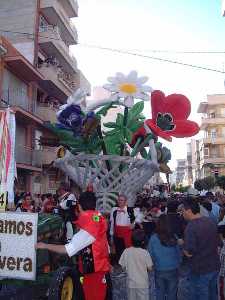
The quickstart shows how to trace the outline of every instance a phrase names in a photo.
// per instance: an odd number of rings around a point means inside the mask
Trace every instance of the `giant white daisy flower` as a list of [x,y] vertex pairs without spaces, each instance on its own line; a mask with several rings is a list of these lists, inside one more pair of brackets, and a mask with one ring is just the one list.
[[105,84],[103,87],[108,90],[112,93],[110,97],[111,101],[116,101],[122,98],[124,99],[123,104],[127,107],[132,107],[134,103],[134,99],[141,99],[145,101],[149,101],[149,95],[146,93],[153,91],[153,90],[150,86],[144,85],[148,80],[148,76],[138,77],[137,71],[131,71],[127,76],[122,73],[116,73],[115,77],[110,77],[108,78],[109,84]]

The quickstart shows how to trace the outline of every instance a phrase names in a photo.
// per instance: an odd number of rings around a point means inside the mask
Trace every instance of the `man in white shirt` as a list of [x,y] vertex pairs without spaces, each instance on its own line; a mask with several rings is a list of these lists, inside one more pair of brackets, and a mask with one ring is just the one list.
[[73,236],[73,228],[72,223],[75,219],[76,218],[75,213],[75,208],[77,204],[77,200],[74,194],[71,193],[69,185],[66,183],[61,183],[59,189],[58,188],[59,202],[60,213],[62,216],[66,224],[66,235],[67,241],[70,241]]
[[116,257],[118,261],[124,249],[130,247],[132,243],[131,242],[132,229],[134,228],[136,224],[141,224],[143,220],[143,214],[141,213],[139,208],[133,208],[127,207],[127,199],[125,195],[119,195],[117,202],[118,202],[118,207],[113,207],[110,216],[110,227],[111,245],[115,247]]

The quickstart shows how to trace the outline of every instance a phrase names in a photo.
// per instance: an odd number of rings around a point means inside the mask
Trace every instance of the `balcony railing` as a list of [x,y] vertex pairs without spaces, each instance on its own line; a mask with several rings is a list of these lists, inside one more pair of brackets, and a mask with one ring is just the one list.
[[40,150],[35,150],[31,148],[21,145],[16,145],[15,151],[16,157],[16,162],[18,163],[36,167],[41,168],[42,166],[42,151]]
[[210,119],[221,118],[225,118],[225,115],[223,114],[211,113],[213,114],[209,114],[202,117],[202,119]]
[[36,108],[36,113],[41,119],[45,121],[49,121],[53,123],[57,122],[56,121],[56,113],[58,109],[52,105],[48,103],[38,103],[37,107]]
[[10,106],[17,106],[22,108],[27,111],[32,111],[32,113],[34,109],[35,108],[31,107],[31,102],[30,102],[26,91],[20,88],[14,89],[9,88],[2,91],[1,96],[1,102],[2,106],[4,104]]
[[71,55],[69,49],[69,47],[65,42],[61,36],[59,28],[56,26],[48,25],[44,25],[46,26],[40,26],[39,29],[39,41],[40,43],[44,43],[50,41],[54,43],[59,49],[59,51],[63,53],[63,57],[66,57],[67,62],[69,59],[69,63],[73,68],[73,69],[77,71],[77,62],[76,58]]
[[59,80],[63,82],[65,84],[70,88],[73,89],[75,88],[77,84],[76,83],[73,79],[73,76],[72,75],[67,73],[62,70],[60,70],[57,75]]
[[51,147],[44,147],[42,151],[42,161],[43,165],[47,165],[51,163],[56,159],[57,155],[56,152],[57,154],[57,148]]
[[67,44],[66,44],[62,38],[61,33],[60,35],[60,30],[58,26],[48,25],[43,25],[39,27],[39,36],[40,38],[49,39],[53,41],[58,42],[63,45],[60,46],[63,47],[64,51],[67,51],[65,52],[69,53],[69,48]]
[[204,138],[208,139],[208,138],[212,139],[219,138],[225,138],[225,134],[211,133],[207,134]]

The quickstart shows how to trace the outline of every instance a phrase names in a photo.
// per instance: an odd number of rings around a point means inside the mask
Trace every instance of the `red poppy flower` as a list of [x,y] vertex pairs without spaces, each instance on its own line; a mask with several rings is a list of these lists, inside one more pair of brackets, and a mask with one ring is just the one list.
[[[199,131],[199,127],[197,123],[189,120],[187,120],[190,114],[191,110],[191,106],[190,102],[187,97],[181,94],[173,94],[166,96],[162,91],[156,90],[151,94],[152,118],[145,121],[145,123],[152,131],[155,135],[170,141],[172,140],[172,136],[177,138],[190,137],[196,135]],[[146,137],[146,132],[144,126],[138,129],[133,136],[132,145],[134,145],[138,137]]]

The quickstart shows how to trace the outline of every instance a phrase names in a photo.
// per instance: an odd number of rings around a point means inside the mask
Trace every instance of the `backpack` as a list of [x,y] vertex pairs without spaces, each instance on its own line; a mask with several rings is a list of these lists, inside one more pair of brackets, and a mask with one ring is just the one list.
[[[130,221],[131,224],[134,223],[135,219],[134,212],[134,208],[132,207],[127,207],[127,211]],[[113,213],[114,225],[114,226],[116,225],[116,221],[117,211],[116,209]]]

